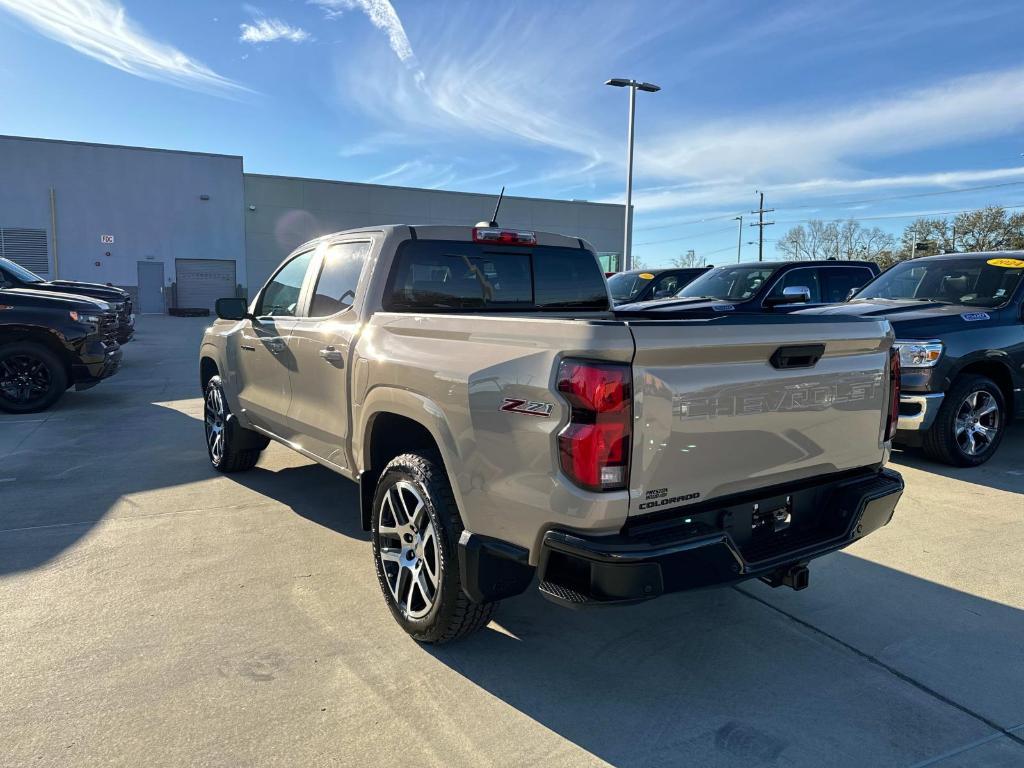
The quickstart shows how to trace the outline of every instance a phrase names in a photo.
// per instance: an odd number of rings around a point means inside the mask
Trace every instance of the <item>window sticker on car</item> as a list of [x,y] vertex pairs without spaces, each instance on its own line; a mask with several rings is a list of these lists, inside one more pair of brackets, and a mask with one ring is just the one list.
[[654,279],[655,275],[651,273],[644,272],[639,274],[638,277],[644,280],[650,280]]
[[971,313],[962,313],[961,318],[965,321],[969,322],[989,320],[991,316],[987,313],[983,312],[973,312]]
[[988,265],[996,266],[1006,268],[1024,268],[1024,260],[1013,258],[994,258],[987,261]]

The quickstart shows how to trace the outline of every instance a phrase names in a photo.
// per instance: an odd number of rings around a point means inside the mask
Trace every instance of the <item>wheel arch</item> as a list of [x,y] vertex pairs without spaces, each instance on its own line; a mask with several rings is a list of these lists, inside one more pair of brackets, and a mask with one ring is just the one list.
[[359,422],[353,433],[353,456],[360,486],[360,508],[364,530],[369,530],[370,510],[378,478],[389,461],[400,454],[419,449],[436,451],[440,455],[459,508],[463,509],[458,484],[452,471],[459,459],[458,448],[439,406],[424,396],[405,390],[379,387],[370,391],[359,412]]
[[58,356],[65,368],[70,384],[73,380],[72,366],[73,362],[72,355],[65,344],[55,331],[36,326],[6,325],[0,328],[0,345],[8,343],[23,341],[34,342],[41,344]]
[[976,359],[959,368],[951,379],[950,386],[959,378],[966,375],[982,375],[995,382],[1003,395],[1008,417],[1012,417],[1016,410],[1013,376],[1009,364],[1000,358],[991,356],[981,359]]

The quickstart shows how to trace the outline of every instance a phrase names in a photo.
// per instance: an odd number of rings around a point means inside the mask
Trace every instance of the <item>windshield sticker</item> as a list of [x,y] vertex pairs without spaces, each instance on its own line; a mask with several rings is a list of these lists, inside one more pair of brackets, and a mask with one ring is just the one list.
[[718,312],[726,312],[735,310],[735,306],[732,304],[716,304],[712,306],[712,310]]
[[988,265],[996,266],[1006,268],[1024,268],[1024,260],[1013,258],[994,258],[987,261]]
[[971,313],[965,313],[961,314],[961,318],[965,321],[969,322],[990,320],[990,315],[984,312],[973,312]]
[[[651,280],[656,276],[652,273],[645,272],[639,274],[638,277],[644,280]],[[1024,262],[1021,263],[1024,264]]]

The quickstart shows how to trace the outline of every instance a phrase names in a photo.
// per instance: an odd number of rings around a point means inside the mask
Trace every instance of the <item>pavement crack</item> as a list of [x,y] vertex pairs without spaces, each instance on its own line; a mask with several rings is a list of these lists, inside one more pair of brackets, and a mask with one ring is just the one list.
[[1004,736],[1024,747],[1024,736],[1014,733],[1020,726],[1005,728],[985,716],[954,700],[925,684],[904,673],[874,656],[861,650],[855,646],[795,615],[737,586],[733,589],[748,598],[788,618],[794,622],[830,640],[924,693],[982,723],[995,731],[991,738],[993,739]]

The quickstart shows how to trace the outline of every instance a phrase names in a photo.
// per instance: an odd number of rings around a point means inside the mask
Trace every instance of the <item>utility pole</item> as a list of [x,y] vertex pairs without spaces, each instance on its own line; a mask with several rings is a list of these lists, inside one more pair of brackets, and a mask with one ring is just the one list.
[[764,214],[775,210],[773,209],[764,209],[764,192],[758,192],[760,198],[759,209],[751,212],[753,214],[758,214],[758,222],[750,224],[750,227],[759,227],[758,252],[758,262],[763,261],[764,227],[772,225],[775,223],[774,221],[764,222]]
[[737,263],[741,263],[742,241],[743,232],[742,228],[743,224],[743,214],[733,218],[738,221],[738,233],[737,256]]

